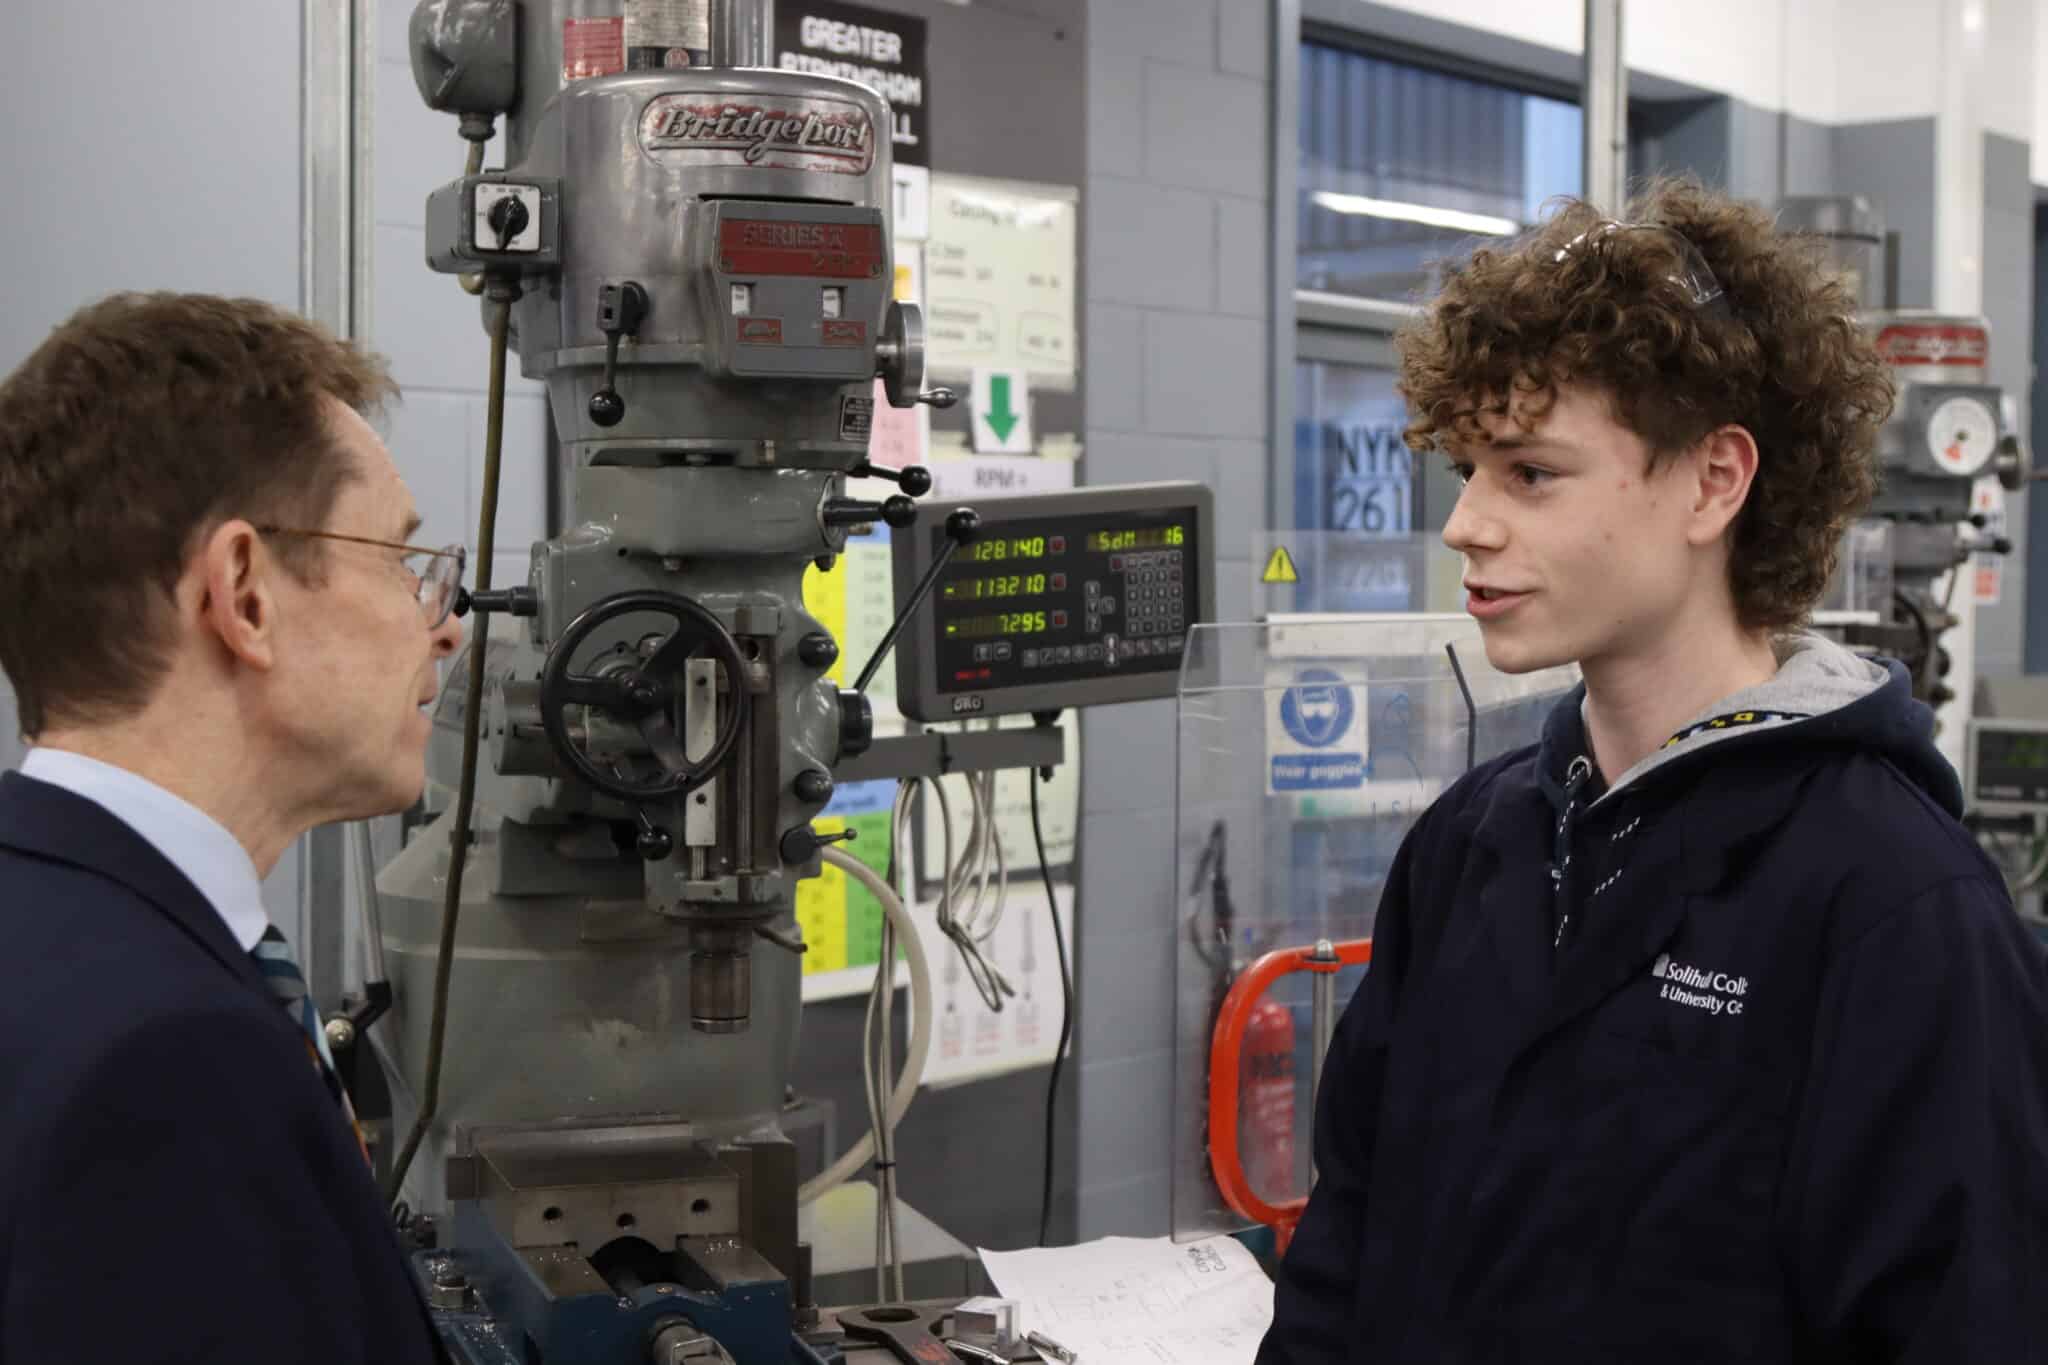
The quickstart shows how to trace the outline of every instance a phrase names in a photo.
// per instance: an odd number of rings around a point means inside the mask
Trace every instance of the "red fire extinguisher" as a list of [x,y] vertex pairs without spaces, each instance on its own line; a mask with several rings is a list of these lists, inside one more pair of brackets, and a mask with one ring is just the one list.
[[1294,1197],[1297,1084],[1293,1012],[1268,998],[1253,1009],[1243,1031],[1239,1145],[1245,1173],[1253,1189],[1270,1204]]
[[1369,965],[1372,945],[1369,938],[1270,951],[1234,977],[1218,1012],[1210,1050],[1210,1170],[1227,1205],[1241,1216],[1273,1227],[1283,1253],[1307,1203],[1307,1195],[1293,1193],[1294,1031],[1290,1012],[1265,998],[1274,983],[1295,971],[1328,976],[1347,966]]
[[[1234,1070],[1243,1077],[1237,1130],[1232,1134],[1234,1149],[1242,1154],[1244,1178],[1265,1200],[1278,1202],[1294,1193],[1296,1085],[1295,1032],[1292,1011],[1272,1001],[1261,999],[1245,1019]],[[1227,869],[1227,826],[1220,820],[1214,823],[1195,869],[1191,895],[1207,894],[1209,908],[1206,926],[1198,913],[1189,920],[1190,939],[1211,972],[1215,999],[1213,1009],[1219,1013],[1243,964],[1238,958],[1237,924]]]

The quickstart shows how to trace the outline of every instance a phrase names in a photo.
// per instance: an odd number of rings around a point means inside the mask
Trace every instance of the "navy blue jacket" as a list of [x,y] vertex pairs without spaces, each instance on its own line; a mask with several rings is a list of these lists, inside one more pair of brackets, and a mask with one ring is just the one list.
[[2012,909],[2000,876],[1956,820],[1961,794],[1953,771],[1927,741],[1930,717],[1895,664],[1880,687],[1828,714],[1727,713],[1711,733],[1606,795],[1574,760],[1588,753],[1576,694],[1552,714],[1541,744],[1475,768],[1419,819],[1393,865],[1375,926],[1375,962],[1340,1022],[1327,1065],[1313,1142],[1320,1178],[1284,1263],[1260,1365],[1427,1362],[1920,1362],[1924,1365],[2021,1365],[2048,1360],[2048,962]]
[[66,1362],[291,1362],[295,1365],[412,1365],[437,1359],[438,1348],[386,1211],[347,1122],[311,1062],[303,1039],[209,902],[145,840],[97,804],[15,773],[0,777],[0,1267],[0,1365],[62,1365]]

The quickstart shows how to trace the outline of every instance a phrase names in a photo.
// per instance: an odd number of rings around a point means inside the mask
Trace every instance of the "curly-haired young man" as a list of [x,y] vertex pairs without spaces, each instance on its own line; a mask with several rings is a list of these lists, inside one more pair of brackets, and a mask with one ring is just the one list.
[[1574,203],[1515,243],[1462,262],[1400,342],[1411,446],[1447,454],[1465,483],[1443,538],[1464,556],[1469,602],[1493,664],[1512,673],[1575,661],[1584,684],[1551,715],[1539,744],[1474,769],[1421,817],[1391,868],[1376,926],[1375,960],[1329,1051],[1314,1141],[1319,1180],[1285,1261],[1261,1365],[1319,1362],[2019,1362],[2048,1360],[2048,968],[2013,912],[1999,876],[1957,823],[1961,793],[1900,666],[1871,663],[1797,628],[1830,577],[1841,532],[1872,493],[1872,441],[1892,402],[1887,375],[1813,251],[1755,210],[1685,182],[1653,185],[1622,224]]

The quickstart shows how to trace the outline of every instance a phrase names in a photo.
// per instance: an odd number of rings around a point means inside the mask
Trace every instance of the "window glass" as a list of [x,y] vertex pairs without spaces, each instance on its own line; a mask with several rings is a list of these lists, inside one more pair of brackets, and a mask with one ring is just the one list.
[[1471,248],[1475,240],[1512,234],[1537,219],[1544,203],[1554,196],[1581,192],[1581,116],[1577,105],[1494,83],[1307,41],[1301,47],[1298,289],[1412,303],[1427,289],[1431,262]]

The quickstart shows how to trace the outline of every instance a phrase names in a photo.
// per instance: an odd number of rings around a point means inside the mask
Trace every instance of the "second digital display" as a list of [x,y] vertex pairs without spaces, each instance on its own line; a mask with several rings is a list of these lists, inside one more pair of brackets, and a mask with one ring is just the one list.
[[994,600],[1038,595],[1064,588],[1064,576],[1030,573],[997,576],[953,581],[944,585],[942,595],[945,600],[962,601]]

